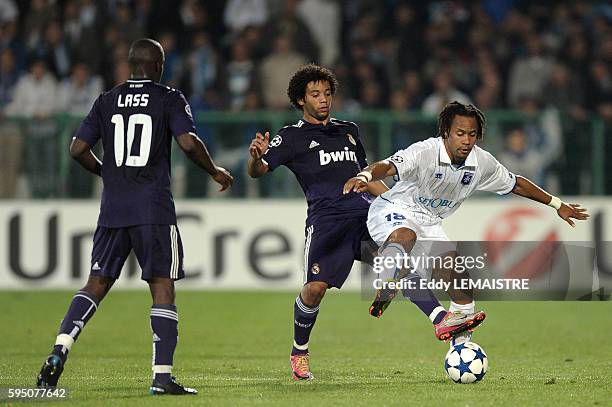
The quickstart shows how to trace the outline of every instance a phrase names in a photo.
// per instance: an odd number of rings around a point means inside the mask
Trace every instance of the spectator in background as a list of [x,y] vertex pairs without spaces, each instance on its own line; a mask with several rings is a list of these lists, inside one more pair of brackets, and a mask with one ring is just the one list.
[[510,106],[517,107],[520,99],[524,97],[533,98],[540,98],[552,70],[553,62],[549,57],[545,56],[540,36],[537,33],[533,32],[526,36],[527,56],[519,58],[512,64],[508,84],[508,102]]
[[373,82],[380,83],[380,76],[373,65],[365,58],[358,57],[353,64],[352,69],[352,77],[346,86],[346,92],[352,92],[351,96],[352,102],[356,104],[361,110],[362,86],[367,83]]
[[26,17],[24,25],[25,43],[27,48],[30,50],[34,49],[39,42],[43,38],[45,28],[51,23],[58,20],[58,14],[55,2],[48,0],[32,0],[30,3],[30,10]]
[[308,58],[310,60],[318,60],[319,52],[317,43],[314,41],[309,27],[304,23],[303,18],[296,14],[296,9],[298,0],[287,0],[283,2],[282,10],[279,15],[273,17],[272,22],[268,23],[265,35],[265,43],[272,44],[274,39],[279,35],[283,35],[290,39],[291,43],[295,45],[296,51]]
[[245,111],[255,111],[260,110],[263,108],[260,95],[257,92],[253,91],[249,91],[245,96],[244,108],[242,109]]
[[30,118],[41,119],[45,119],[55,112],[55,106],[57,90],[57,83],[53,75],[49,72],[45,61],[41,59],[35,59],[31,64],[29,73],[21,77],[17,83],[12,101],[6,108],[6,113],[10,115],[16,115]]
[[163,75],[162,74],[161,82],[171,87],[176,88],[182,87],[181,84],[181,80],[183,73],[183,62],[181,56],[176,47],[176,38],[174,33],[170,32],[165,32],[159,36],[159,41],[163,48],[165,53],[165,59]]
[[92,75],[88,66],[83,63],[76,63],[73,67],[71,76],[63,81],[59,87],[57,105],[57,110],[77,116],[84,116],[88,113],[96,99],[103,92],[103,80],[97,75]]
[[[79,120],[83,117],[85,117],[98,97],[103,91],[103,79],[97,75],[92,75],[88,66],[84,63],[76,62],[73,67],[71,76],[63,80],[59,87],[57,105],[58,111],[65,112],[72,115],[67,122],[62,134],[73,134],[79,124]],[[94,188],[94,184],[99,181],[81,170],[75,162],[70,162],[68,172],[71,182],[65,186],[65,191],[71,198],[84,198],[91,197]]]
[[265,42],[264,37],[264,33],[261,27],[250,26],[247,27],[241,32],[240,37],[243,38],[251,56],[255,61],[260,62],[263,58],[269,54],[270,50],[270,45]]
[[606,194],[612,194],[612,177],[608,174],[612,174],[612,160],[609,159],[612,157],[612,72],[610,66],[600,60],[596,60],[590,64],[589,92],[588,92],[591,109],[603,119],[604,143],[604,155],[606,158],[604,162],[605,183],[604,188]]
[[128,54],[129,44],[119,39],[117,30],[113,27],[109,27],[106,32],[105,43],[105,57],[103,63],[104,68],[101,73],[103,77],[105,85],[105,89],[109,89],[115,86],[119,82],[116,82],[116,71],[118,67],[122,70]]
[[561,56],[562,60],[566,63],[571,73],[571,76],[580,82],[581,87],[586,88],[587,84],[589,59],[589,47],[585,37],[581,35],[576,35],[578,36],[571,37],[563,47]]
[[21,77],[16,86],[13,99],[4,112],[8,115],[18,116],[29,119],[25,126],[26,140],[26,166],[29,171],[31,192],[33,197],[42,198],[51,197],[56,193],[58,170],[59,143],[56,138],[57,129],[54,121],[49,118],[56,110],[57,83],[52,74],[48,72],[45,60],[37,59],[32,62],[29,73]]
[[589,101],[592,109],[604,119],[608,124],[612,123],[612,74],[610,66],[599,60],[597,60],[590,64],[590,78]]
[[[559,112],[554,108],[543,108],[539,99],[526,96],[522,96],[518,104],[518,109],[524,116],[523,127],[529,138],[530,144],[539,149],[544,146],[548,146],[553,149],[560,145],[561,133],[561,126]],[[555,152],[558,156],[559,151]]]
[[16,66],[19,71],[23,71],[26,70],[25,52],[26,50],[21,40],[18,35],[18,25],[17,21],[10,21],[8,22],[1,23],[0,28],[0,50],[9,49],[12,51],[16,61]]
[[187,57],[187,71],[190,87],[190,102],[192,109],[197,109],[206,105],[206,93],[215,83],[218,73],[218,57],[214,47],[210,44],[208,36],[205,32],[200,32],[195,35],[192,50]]
[[11,49],[7,48],[0,52],[0,146],[0,175],[0,199],[15,198],[17,181],[22,161],[23,141],[23,135],[17,122],[7,120],[5,112],[6,107],[11,103],[14,91],[14,87],[17,82],[19,74],[16,64],[16,59]]
[[144,27],[138,25],[135,21],[131,10],[129,4],[122,2],[117,5],[115,10],[115,14],[111,20],[114,27],[118,32],[119,39],[124,42],[131,43],[137,39],[145,37]]
[[437,73],[434,82],[434,92],[425,98],[422,107],[424,113],[432,115],[436,115],[449,103],[453,101],[457,101],[464,104],[471,103],[469,97],[457,89],[454,85],[452,70],[443,68]]
[[74,59],[87,62],[94,72],[98,72],[102,66],[102,58],[104,53],[100,52],[99,48],[102,44],[101,38],[105,37],[100,34],[105,27],[99,27],[99,13],[95,5],[89,0],[82,1],[74,0],[70,0],[64,4],[64,37],[67,44],[72,53]]
[[182,29],[183,33],[181,36],[181,43],[185,43],[184,51],[188,51],[189,44],[193,44],[195,40],[195,36],[202,32],[209,32],[210,28],[210,18],[206,10],[198,0],[184,0],[180,9],[180,16],[182,24]]
[[570,71],[564,63],[558,62],[553,65],[549,79],[544,87],[543,96],[543,100],[546,105],[557,108],[563,115],[567,114],[571,119],[581,121],[585,120],[587,116],[586,110],[583,108],[584,104],[584,90],[577,78],[570,76]]
[[402,71],[410,71],[414,72],[414,70],[420,68],[420,64],[425,58],[426,53],[424,47],[423,37],[424,27],[424,21],[420,21],[415,7],[405,2],[400,2],[393,13],[394,33],[397,37],[399,42],[398,47],[398,68]]
[[361,109],[382,109],[385,105],[380,85],[376,82],[372,81],[364,82],[359,89],[359,104]]
[[267,23],[269,16],[269,8],[266,0],[229,0],[226,4],[223,17],[226,26],[233,32],[239,32],[248,26],[262,26]]
[[0,0],[0,25],[9,22],[18,20],[19,12],[14,0]]
[[321,64],[325,66],[330,66],[337,62],[340,56],[340,49],[341,19],[340,6],[336,0],[302,0],[298,2],[297,13],[309,28],[318,46],[319,53],[318,53]]
[[473,94],[477,106],[482,110],[489,110],[499,106],[500,102],[501,84],[501,79],[496,65],[491,52],[484,47],[476,51],[475,66],[478,77],[478,84]]
[[388,104],[391,111],[398,113],[404,113],[408,110],[409,104],[409,99],[407,93],[404,89],[398,88],[400,89],[394,89],[391,93]]
[[[19,16],[19,11],[14,0],[0,0],[0,48],[8,47],[12,39],[16,38],[18,18]],[[7,35],[7,30],[11,30],[14,33],[11,35]],[[9,24],[13,26],[13,29],[8,28]],[[17,52],[14,48],[13,53]]]
[[247,98],[250,94],[255,92],[256,82],[256,72],[255,63],[251,57],[245,40],[241,37],[237,37],[231,47],[231,55],[229,63],[226,65],[225,88],[225,93],[229,99],[229,107],[231,110],[238,111],[246,109]]
[[545,171],[551,163],[557,157],[558,145],[545,145],[541,147],[537,147],[535,141],[530,139],[530,136],[524,128],[518,127],[511,130],[505,138],[505,147],[497,156],[498,160],[512,172],[530,179],[541,185],[545,185]]
[[134,14],[134,18],[136,26],[144,33],[149,33],[153,32],[154,24],[156,23],[152,14],[152,0],[135,0]]
[[37,58],[45,59],[51,71],[56,77],[63,78],[69,75],[71,68],[71,54],[68,46],[63,37],[62,29],[58,21],[53,21],[44,29],[44,36],[35,47],[34,52]]
[[12,101],[15,86],[19,79],[20,73],[17,67],[15,55],[9,47],[0,51],[0,104],[3,109]]
[[417,71],[413,70],[409,70],[401,74],[403,86],[408,98],[408,108],[412,110],[416,110],[420,109],[422,105],[424,100],[424,96],[422,88],[422,82],[421,77]]
[[[406,147],[406,145],[410,145],[418,141],[418,137],[413,126],[399,122],[395,122],[392,128],[391,133],[392,148],[396,151]],[[393,113],[404,114],[408,112],[409,100],[408,93],[403,89],[397,88],[391,92],[389,99],[389,108]]]
[[113,83],[111,88],[118,85],[123,83],[129,79],[130,72],[129,65],[124,61],[122,62],[118,62],[115,66],[113,70]]
[[287,109],[289,106],[287,102],[286,85],[293,74],[299,67],[307,62],[305,58],[300,54],[293,50],[290,39],[283,35],[279,35],[274,42],[274,51],[261,62],[260,77],[263,98],[266,106],[271,109]]
[[563,154],[567,164],[557,167],[560,174],[562,194],[578,194],[581,188],[580,184],[583,176],[591,171],[591,160],[592,144],[591,129],[587,122],[588,114],[584,107],[584,90],[578,80],[570,75],[568,66],[560,62],[553,66],[550,78],[544,89],[544,99],[546,106],[555,108],[560,112],[563,118]]
[[[534,181],[552,190],[558,190],[558,179],[547,178],[547,171],[553,162],[558,164],[561,153],[562,136],[561,131],[561,125],[558,111],[553,108],[542,109],[537,99],[523,96],[518,103],[519,110],[525,115],[525,120],[521,126],[513,129],[510,133],[513,137],[507,138],[504,153],[497,157],[511,171],[521,175],[528,175],[520,171],[530,171]],[[580,170],[572,165],[579,174]],[[573,160],[574,156],[565,158]]]

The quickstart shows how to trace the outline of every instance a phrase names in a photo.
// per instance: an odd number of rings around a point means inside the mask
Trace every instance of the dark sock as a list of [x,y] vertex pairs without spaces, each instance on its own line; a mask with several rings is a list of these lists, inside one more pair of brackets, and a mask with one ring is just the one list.
[[292,348],[291,355],[308,354],[308,345],[310,334],[315,323],[318,314],[319,308],[318,306],[312,307],[305,305],[299,294],[294,304],[294,343]]
[[178,340],[178,315],[176,311],[176,306],[171,304],[154,304],[151,309],[150,317],[151,321],[151,327],[153,334],[153,371],[155,380],[161,383],[169,383],[171,378],[171,373],[173,362],[173,356]]
[[73,298],[67,312],[62,320],[61,324],[52,353],[59,356],[65,363],[71,347],[78,337],[86,324],[96,312],[99,302],[94,296],[84,291],[78,291]]
[[417,276],[410,279],[416,282],[416,288],[412,289],[406,288],[402,290],[402,294],[414,304],[431,320],[434,325],[440,322],[446,314],[446,311],[430,289],[425,288],[425,289],[420,288],[419,285],[421,278]]
[[[435,324],[442,320],[446,312],[437,299],[432,291],[426,288],[421,290],[420,286],[421,276],[413,270],[404,270],[399,267],[406,267],[404,263],[407,256],[405,249],[401,244],[394,242],[386,244],[380,248],[377,262],[379,268],[376,272],[378,273],[378,277],[384,281],[403,279],[407,282],[414,282],[415,288],[406,288],[402,289],[402,294],[412,302]],[[390,258],[394,261],[389,262]],[[402,275],[406,275],[405,277],[401,278]],[[403,270],[407,272],[402,273]]]

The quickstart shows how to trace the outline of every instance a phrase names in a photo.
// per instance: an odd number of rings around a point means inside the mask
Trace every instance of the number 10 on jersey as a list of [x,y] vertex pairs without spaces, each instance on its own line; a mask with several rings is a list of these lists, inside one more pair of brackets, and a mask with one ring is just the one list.
[[[119,114],[112,115],[111,122],[115,125],[114,138],[114,143],[115,161],[118,168],[123,165],[133,167],[142,167],[147,164],[150,152],[152,133],[152,120],[150,115],[144,114],[134,114],[129,116],[127,127],[127,134],[126,136],[123,116]],[[140,143],[140,147],[138,155],[132,155],[131,151],[135,136],[136,125],[141,125],[142,127]],[[125,149],[127,149],[127,156],[124,163]]]

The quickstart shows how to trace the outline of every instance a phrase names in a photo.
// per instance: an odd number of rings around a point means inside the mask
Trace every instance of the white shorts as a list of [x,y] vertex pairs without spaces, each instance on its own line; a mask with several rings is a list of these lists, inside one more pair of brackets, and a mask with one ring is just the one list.
[[386,241],[393,231],[402,228],[408,228],[415,232],[417,239],[417,243],[412,250],[412,254],[417,255],[426,254],[424,255],[435,256],[456,250],[456,244],[450,240],[442,228],[441,222],[429,222],[423,219],[406,205],[400,202],[387,200],[379,196],[371,205],[369,210],[367,222],[368,231],[373,240],[380,246]]

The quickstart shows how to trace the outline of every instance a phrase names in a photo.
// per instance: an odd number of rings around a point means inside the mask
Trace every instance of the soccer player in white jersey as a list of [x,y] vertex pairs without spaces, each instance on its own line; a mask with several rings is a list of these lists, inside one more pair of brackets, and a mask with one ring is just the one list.
[[[343,193],[364,192],[369,182],[393,176],[397,182],[392,188],[375,199],[369,210],[367,224],[369,232],[374,241],[381,244],[380,256],[407,255],[419,242],[429,242],[429,256],[455,256],[454,247],[442,228],[442,221],[458,209],[463,201],[477,191],[488,191],[503,195],[513,193],[553,207],[561,218],[574,227],[573,219],[584,220],[590,216],[579,204],[567,204],[543,190],[528,179],[511,173],[489,153],[476,145],[477,141],[482,139],[486,123],[483,113],[471,104],[466,105],[455,101],[447,105],[438,116],[438,137],[419,142],[399,151],[387,159],[370,165],[357,175],[346,182]],[[474,315],[475,305],[471,291],[450,290],[451,304],[447,315],[450,320]],[[379,317],[393,298],[395,291],[391,295],[380,289],[371,309],[372,314]],[[451,328],[444,332],[435,332],[440,340],[453,338],[452,344],[469,341],[471,331],[453,332]],[[458,275],[452,270],[433,270],[433,274],[455,279]]]

